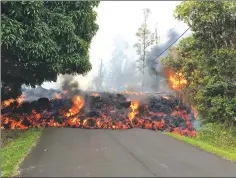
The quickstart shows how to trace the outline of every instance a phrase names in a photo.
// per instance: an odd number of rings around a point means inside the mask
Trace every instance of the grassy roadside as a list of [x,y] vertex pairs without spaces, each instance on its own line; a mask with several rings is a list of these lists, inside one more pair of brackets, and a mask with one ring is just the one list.
[[23,159],[28,153],[31,149],[31,148],[39,137],[43,129],[39,129],[33,128],[35,129],[23,130],[14,130],[4,131],[6,130],[1,131],[2,141],[1,140],[2,146],[1,152],[2,160],[2,171],[1,176],[4,177],[9,177],[13,176],[14,172],[16,171],[17,167]]
[[230,161],[236,162],[236,141],[235,130],[233,129],[227,129],[223,128],[223,126],[215,124],[207,124],[206,127],[201,130],[198,131],[198,137],[194,138],[187,137],[178,135],[171,133],[167,133],[165,134],[174,138],[184,142],[200,148],[206,151],[210,152]]

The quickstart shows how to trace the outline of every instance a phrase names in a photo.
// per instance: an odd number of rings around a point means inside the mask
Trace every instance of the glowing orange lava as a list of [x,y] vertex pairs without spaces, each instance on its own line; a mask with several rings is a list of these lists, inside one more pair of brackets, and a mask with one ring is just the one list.
[[96,96],[96,97],[100,95],[97,93],[93,93],[92,96]]
[[128,115],[129,121],[130,119],[131,123],[134,118],[137,113],[138,115],[138,109],[139,103],[137,101],[133,101],[132,103],[131,101],[130,109],[131,107],[131,111]]
[[83,107],[84,103],[84,101],[82,97],[80,96],[74,96],[73,100],[71,101],[73,101],[73,105],[72,106],[69,110],[70,111],[66,113],[65,116],[68,117],[72,116],[79,113],[80,109]]
[[3,101],[1,104],[1,109],[2,109],[9,106],[9,105],[15,101],[14,99],[10,99]]
[[[150,109],[148,104],[142,104],[137,101],[126,102],[129,104],[123,112],[118,112],[114,115],[110,113],[115,113],[117,109],[116,109],[115,105],[110,105],[99,103],[100,107],[93,110],[89,107],[87,108],[87,99],[80,96],[75,96],[72,100],[72,104],[69,109],[66,101],[63,108],[58,107],[58,115],[50,115],[51,110],[43,110],[39,112],[33,109],[31,113],[23,113],[15,115],[12,112],[8,115],[1,115],[1,129],[25,129],[35,127],[72,127],[90,129],[119,129],[142,128],[150,129],[155,130],[163,130],[181,135],[196,136],[197,134],[193,128],[191,124],[191,116],[187,110],[177,106],[173,107],[170,112],[160,111],[154,111]],[[185,125],[184,127],[180,126],[174,126],[168,123],[168,118],[181,118],[181,122]],[[166,100],[167,103],[173,99],[167,96],[163,96]],[[98,115],[87,115],[87,113],[90,113],[90,109],[93,112],[98,113]],[[23,96],[20,96],[17,100],[21,105]],[[54,96],[57,100],[64,96],[58,95]],[[96,92],[92,96],[98,96]],[[2,103],[7,103],[10,101],[6,101]],[[51,102],[55,102],[52,99]],[[70,104],[71,100],[69,99]],[[66,107],[66,111],[64,110]]]
[[1,105],[1,109],[5,108],[6,107],[10,106],[10,104],[16,101],[18,102],[18,107],[22,104],[24,96],[22,95],[21,94],[18,98],[14,99],[11,98],[2,102]]

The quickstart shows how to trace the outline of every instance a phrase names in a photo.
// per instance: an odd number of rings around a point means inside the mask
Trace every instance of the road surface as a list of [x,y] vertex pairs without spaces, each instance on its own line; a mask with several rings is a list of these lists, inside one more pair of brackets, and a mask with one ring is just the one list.
[[167,176],[171,177],[184,176],[196,177],[198,176],[225,177],[227,176],[236,177],[236,165],[204,151],[154,131],[142,129],[118,130],[88,130],[68,128],[46,128],[36,147],[33,149],[20,166],[20,176],[27,177],[41,177],[56,176],[61,177],[65,176],[72,177],[99,177],[118,176],[122,177],[126,176],[131,177],[152,177]]

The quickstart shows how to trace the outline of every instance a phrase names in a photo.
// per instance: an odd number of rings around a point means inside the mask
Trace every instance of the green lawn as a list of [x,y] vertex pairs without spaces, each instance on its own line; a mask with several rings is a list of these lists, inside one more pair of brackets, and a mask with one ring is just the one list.
[[27,130],[7,130],[9,131],[3,130],[1,132],[1,137],[2,137],[1,141],[2,147],[1,151],[2,159],[2,171],[1,176],[8,177],[12,177],[15,172],[18,166],[23,159],[28,153],[31,149],[31,148],[39,137],[43,129],[29,129]]
[[214,124],[207,124],[204,128],[198,131],[198,137],[194,138],[187,137],[174,134],[170,133],[166,133],[166,135],[170,136],[187,143],[200,148],[206,151],[210,152],[219,156],[225,159],[236,162],[236,143],[235,128],[233,129],[227,128],[229,129],[227,129],[220,125]]

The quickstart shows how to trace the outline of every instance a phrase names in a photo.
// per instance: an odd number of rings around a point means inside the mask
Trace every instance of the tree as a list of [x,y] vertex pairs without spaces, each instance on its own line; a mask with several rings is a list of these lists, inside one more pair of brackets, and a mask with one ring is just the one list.
[[7,99],[11,97],[17,97],[20,93],[20,88],[22,84],[33,86],[42,84],[45,81],[56,81],[58,74],[85,74],[91,69],[91,65],[89,61],[89,49],[91,41],[98,29],[98,25],[95,23],[97,14],[93,9],[99,5],[98,1],[37,1],[29,2],[25,1],[17,2],[3,1],[1,4],[2,31],[1,36],[1,47],[2,51],[1,55],[2,61],[2,99]]
[[141,26],[138,30],[136,34],[138,41],[135,45],[135,46],[137,49],[137,53],[139,56],[138,63],[139,61],[139,69],[141,69],[143,77],[142,78],[142,90],[143,92],[144,84],[144,72],[145,68],[147,51],[150,46],[153,45],[155,39],[154,37],[154,33],[151,32],[148,28],[147,21],[149,16],[151,12],[150,9],[143,9],[144,19],[144,20]]
[[193,35],[182,40],[180,42],[175,49],[175,56],[173,52],[169,52],[169,55],[162,60],[166,66],[171,68],[177,72],[182,72],[185,76],[188,82],[187,86],[183,91],[188,97],[191,103],[195,105],[202,118],[207,122],[218,122],[232,125],[236,125],[236,67],[236,43],[235,39],[236,35],[236,16],[235,11],[236,7],[236,3],[231,1],[220,1],[216,2],[183,2],[176,8],[175,15],[178,19],[182,20],[188,24],[193,32]]
[[187,2],[179,4],[175,11],[175,17],[185,22],[190,26],[192,31],[194,31],[194,35],[198,40],[202,40],[202,45],[209,49],[217,49],[224,46],[227,47],[235,47],[236,41],[235,31],[236,21],[236,17],[235,13],[236,9],[236,3],[233,1],[218,1],[212,2],[210,1],[206,2],[202,1],[200,2],[192,1]]
[[127,60],[126,51],[128,47],[128,44],[126,40],[121,37],[116,37],[114,40],[113,45],[114,43],[114,49],[112,53],[112,57],[109,62],[109,72],[107,76],[107,82],[106,82],[109,86],[110,87],[114,88],[119,89],[120,86],[124,84],[124,78],[122,77],[124,72],[124,62]]

